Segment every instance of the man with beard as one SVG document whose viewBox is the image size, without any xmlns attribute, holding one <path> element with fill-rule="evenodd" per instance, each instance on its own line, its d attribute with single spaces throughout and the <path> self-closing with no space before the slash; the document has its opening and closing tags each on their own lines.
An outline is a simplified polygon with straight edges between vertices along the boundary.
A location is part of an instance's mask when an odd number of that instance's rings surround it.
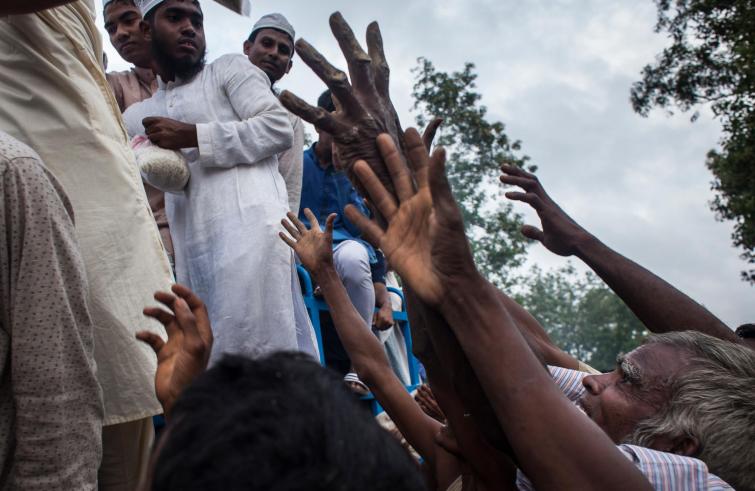
<svg viewBox="0 0 755 491">
<path fill-rule="evenodd" d="M 248 39 L 244 41 L 243 48 L 244 53 L 254 65 L 261 69 L 269 78 L 271 87 L 290 71 L 293 63 L 295 31 L 293 27 L 282 14 L 274 13 L 261 17 L 255 24 Z M 292 113 L 288 113 L 294 132 L 294 142 L 290 149 L 278 155 L 279 170 L 286 183 L 289 203 L 289 210 L 298 213 L 301 194 L 303 166 L 304 127 L 300 118 Z"/>
<path fill-rule="evenodd" d="M 146 462 L 153 437 L 152 417 L 162 411 L 154 393 L 155 356 L 134 340 L 135 329 L 147 325 L 164 335 L 161 325 L 144 319 L 140 312 L 155 290 L 167 287 L 171 281 L 170 267 L 162 248 L 157 228 L 151 215 L 118 106 L 108 87 L 102 65 L 102 43 L 95 24 L 93 0 L 24 0 L 0 2 L 0 128 L 35 150 L 69 195 L 76 221 L 76 234 L 80 245 L 88 287 L 87 307 L 92 317 L 97 380 L 101 386 L 105 408 L 102 433 L 102 462 L 97 479 L 100 489 L 133 489 Z M 71 397 L 71 393 L 61 392 L 61 397 Z M 30 419 L 36 418 L 35 414 L 23 414 Z"/>
<path fill-rule="evenodd" d="M 121 111 L 125 111 L 129 106 L 152 96 L 157 89 L 157 80 L 153 71 L 149 44 L 144 38 L 140 28 L 142 18 L 141 13 L 133 0 L 103 0 L 104 27 L 108 34 L 112 45 L 124 60 L 135 65 L 130 70 L 118 72 L 109 72 L 106 76 Z M 165 208 L 164 193 L 145 182 L 143 182 L 152 213 L 159 228 L 161 239 L 172 265 L 173 263 L 173 248 Z"/>
<path fill-rule="evenodd" d="M 292 131 L 286 112 L 270 89 L 269 78 L 242 55 L 225 55 L 208 65 L 204 63 L 206 49 L 201 8 L 197 0 L 147 0 L 139 4 L 145 21 L 141 25 L 147 40 L 151 42 L 155 70 L 159 77 L 159 88 L 153 97 L 129 108 L 124 115 L 130 135 L 145 134 L 159 147 L 184 151 L 192 176 L 183 192 L 166 195 L 166 207 L 174 243 L 177 280 L 188 286 L 205 300 L 213 326 L 215 341 L 210 363 L 225 353 L 255 355 L 278 350 L 297 349 L 291 281 L 293 270 L 292 255 L 278 241 L 279 222 L 288 209 L 285 184 L 278 170 L 277 154 L 291 147 Z"/>
</svg>

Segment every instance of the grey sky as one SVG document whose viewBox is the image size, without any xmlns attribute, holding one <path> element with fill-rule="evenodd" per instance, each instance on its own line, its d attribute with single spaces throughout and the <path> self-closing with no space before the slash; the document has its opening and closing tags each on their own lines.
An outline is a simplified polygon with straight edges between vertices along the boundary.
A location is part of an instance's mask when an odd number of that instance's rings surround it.
<svg viewBox="0 0 755 491">
<path fill-rule="evenodd" d="M 630 85 L 638 79 L 640 70 L 665 44 L 665 39 L 653 32 L 656 10 L 652 0 L 535 0 L 523 2 L 509 0 L 365 1 L 253 1 L 251 19 L 243 18 L 204 0 L 209 61 L 227 52 L 238 52 L 256 17 L 275 11 L 285 14 L 298 32 L 338 66 L 346 67 L 328 27 L 328 14 L 339 9 L 361 39 L 369 21 L 379 20 L 391 69 L 391 94 L 405 127 L 414 123 L 411 105 L 412 68 L 420 55 L 430 59 L 440 71 L 459 70 L 467 60 L 476 64 L 479 88 L 491 119 L 504 121 L 509 136 L 523 141 L 523 150 L 539 168 L 538 175 L 553 198 L 580 223 L 620 252 L 646 266 L 706 306 L 731 326 L 755 321 L 755 290 L 738 279 L 744 263 L 730 244 L 731 224 L 716 222 L 709 208 L 711 175 L 704 166 L 705 153 L 718 141 L 720 128 L 706 110 L 696 123 L 690 123 L 688 113 L 668 117 L 659 110 L 646 119 L 634 114 L 628 100 Z M 297 57 L 292 71 L 279 85 L 314 103 L 324 86 Z M 541 245 L 530 247 L 530 261 L 546 269 L 564 264 L 567 260 L 549 254 Z M 126 65 L 106 41 L 110 69 L 126 69 Z M 526 213 L 530 223 L 537 224 L 536 216 Z"/>
</svg>

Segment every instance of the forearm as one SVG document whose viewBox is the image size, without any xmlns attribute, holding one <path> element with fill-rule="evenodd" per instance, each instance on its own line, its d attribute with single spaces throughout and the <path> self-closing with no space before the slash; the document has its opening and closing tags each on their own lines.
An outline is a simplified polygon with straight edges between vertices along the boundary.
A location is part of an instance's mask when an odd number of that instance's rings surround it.
<svg viewBox="0 0 755 491">
<path fill-rule="evenodd" d="M 330 266 L 321 269 L 316 276 L 340 339 L 360 379 L 366 383 L 408 442 L 426 459 L 435 459 L 435 449 L 434 438 L 441 425 L 423 413 L 391 368 L 389 362 L 381 345 L 352 304 L 342 283 L 334 267 Z"/>
<path fill-rule="evenodd" d="M 390 298 L 389 293 L 385 284 L 376 281 L 373 285 L 375 292 L 375 305 L 379 308 L 390 304 Z"/>
<path fill-rule="evenodd" d="M 0 16 L 27 14 L 56 7 L 74 2 L 76 0 L 4 0 L 0 6 Z"/>
<path fill-rule="evenodd" d="M 608 247 L 592 235 L 585 239 L 577 246 L 577 256 L 602 278 L 609 287 L 615 292 L 650 331 L 659 333 L 688 330 L 695 330 L 715 337 L 739 343 L 739 338 L 721 321 L 701 305 L 656 275 Z"/>
<path fill-rule="evenodd" d="M 353 365 L 361 379 L 371 387 L 377 372 L 391 371 L 390 364 L 381 345 L 352 304 L 344 287 L 334 267 L 330 265 L 321 267 L 315 275 L 325 300 L 329 307 L 332 318 L 340 339 Z"/>
<path fill-rule="evenodd" d="M 520 467 L 533 481 L 537 489 L 571 488 L 577 489 L 647 489 L 647 481 L 616 448 L 607 435 L 582 414 L 565 398 L 529 347 L 507 310 L 502 304 L 495 288 L 481 277 L 470 279 L 459 291 L 472 293 L 463 293 L 443 305 L 442 310 L 472 365 L 483 388 L 513 448 Z"/>
</svg>

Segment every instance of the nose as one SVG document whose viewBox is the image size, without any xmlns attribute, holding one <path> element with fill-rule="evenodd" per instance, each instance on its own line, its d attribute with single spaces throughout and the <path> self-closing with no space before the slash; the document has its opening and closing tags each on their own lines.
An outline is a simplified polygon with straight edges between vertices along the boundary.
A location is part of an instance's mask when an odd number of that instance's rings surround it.
<svg viewBox="0 0 755 491">
<path fill-rule="evenodd" d="M 130 35 L 128 31 L 121 25 L 119 24 L 117 28 L 116 34 L 115 36 L 116 40 L 123 41 L 129 37 Z"/>
<path fill-rule="evenodd" d="M 592 395 L 597 395 L 601 393 L 604 389 L 605 385 L 601 379 L 601 375 L 589 375 L 582 378 L 582 383 L 586 390 Z"/>
<path fill-rule="evenodd" d="M 181 29 L 181 34 L 182 36 L 194 38 L 196 35 L 196 31 L 192 23 L 189 19 L 186 19 L 184 23 L 182 24 Z"/>
</svg>

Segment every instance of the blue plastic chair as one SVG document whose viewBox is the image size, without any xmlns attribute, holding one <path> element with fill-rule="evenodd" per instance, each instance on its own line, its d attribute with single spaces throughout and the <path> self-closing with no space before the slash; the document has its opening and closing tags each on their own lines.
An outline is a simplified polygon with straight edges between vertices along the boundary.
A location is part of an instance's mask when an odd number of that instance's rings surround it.
<svg viewBox="0 0 755 491">
<path fill-rule="evenodd" d="M 330 312 L 327 303 L 323 300 L 314 296 L 314 289 L 310 274 L 302 265 L 298 265 L 297 270 L 302 288 L 303 299 L 316 334 L 320 356 L 320 363 L 325 367 L 325 360 L 320 321 L 320 312 Z M 398 288 L 388 287 L 388 291 L 397 294 L 401 299 L 402 311 L 393 311 L 393 318 L 402 331 L 406 346 L 410 379 L 410 384 L 405 386 L 406 390 L 410 392 L 416 389 L 420 383 L 419 364 L 412 352 L 412 341 L 408 317 L 406 310 L 406 304 L 403 294 Z M 369 401 L 373 412 L 375 416 L 384 410 L 371 393 L 363 396 L 363 400 Z"/>
</svg>

